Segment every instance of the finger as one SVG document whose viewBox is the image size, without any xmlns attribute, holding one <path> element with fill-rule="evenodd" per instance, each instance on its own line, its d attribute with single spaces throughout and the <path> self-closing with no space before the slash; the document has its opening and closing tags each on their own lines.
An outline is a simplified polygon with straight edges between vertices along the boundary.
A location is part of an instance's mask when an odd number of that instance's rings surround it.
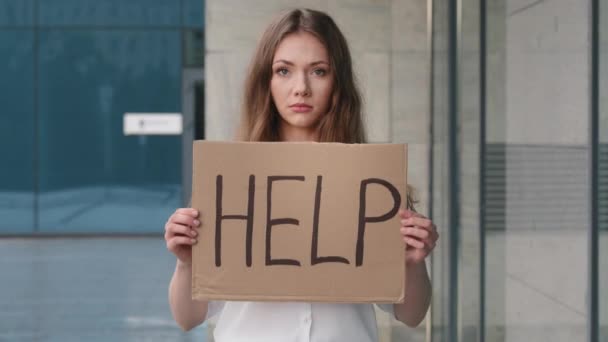
<svg viewBox="0 0 608 342">
<path fill-rule="evenodd" d="M 433 227 L 433 224 L 431 220 L 427 218 L 421 217 L 417 217 L 415 218 L 414 219 L 414 224 L 417 226 L 419 226 L 429 230 Z"/>
<path fill-rule="evenodd" d="M 177 247 L 182 246 L 190 246 L 196 244 L 197 240 L 193 238 L 191 238 L 184 236 L 176 236 L 167 241 L 167 249 L 171 250 L 172 251 L 176 249 Z"/>
<path fill-rule="evenodd" d="M 170 220 L 170 223 L 174 223 L 191 226 L 196 227 L 200 225 L 200 221 L 197 219 L 191 216 L 182 214 L 174 214 Z"/>
<path fill-rule="evenodd" d="M 406 209 L 400 209 L 399 212 L 400 217 L 403 219 L 407 219 L 413 217 L 414 217 L 414 212 L 410 210 Z"/>
<path fill-rule="evenodd" d="M 435 240 L 430 237 L 428 238 L 420 240 L 427 246 L 427 247 L 429 251 L 433 250 L 434 249 L 436 244 L 435 241 Z"/>
<path fill-rule="evenodd" d="M 405 227 L 406 226 L 418 226 L 425 229 L 430 230 L 433 226 L 433 224 L 431 220 L 424 218 L 415 217 L 411 217 L 406 219 L 401 220 L 401 225 Z"/>
<path fill-rule="evenodd" d="M 412 218 L 408 218 L 406 219 L 402 219 L 400 222 L 402 227 L 410 226 L 414 226 L 414 224 Z"/>
<path fill-rule="evenodd" d="M 179 214 L 191 216 L 195 218 L 199 216 L 199 211 L 193 208 L 180 208 L 175 211 L 175 214 Z"/>
<path fill-rule="evenodd" d="M 403 241 L 408 245 L 418 249 L 423 249 L 425 246 L 424 242 L 418 240 L 412 237 L 406 236 L 404 238 L 403 236 Z"/>
<path fill-rule="evenodd" d="M 414 227 L 402 227 L 400 230 L 402 234 L 401 235 L 414 237 L 421 240 L 430 239 L 428 238 L 432 235 L 429 231 L 422 229 Z"/>
<path fill-rule="evenodd" d="M 424 242 L 428 246 L 432 249 L 434 248 L 438 239 L 439 235 L 435 229 L 433 224 L 430 229 L 426 229 L 416 226 L 412 229 L 417 229 L 416 231 L 412 230 L 408 230 L 413 228 L 403 227 L 408 229 L 407 233 L 403 235 L 409 235 L 414 237 Z"/>
<path fill-rule="evenodd" d="M 166 228 L 166 232 L 167 232 L 169 238 L 170 238 L 179 234 L 182 235 L 196 236 L 198 234 L 195 230 L 188 226 L 173 223 L 169 223 Z"/>
<path fill-rule="evenodd" d="M 426 228 L 430 228 L 432 226 L 432 222 L 430 220 L 416 217 L 410 217 L 406 219 L 402 219 L 400 222 L 402 226 L 419 226 L 426 229 Z"/>
<path fill-rule="evenodd" d="M 196 220 L 193 216 L 181 213 L 175 213 L 170 217 L 169 222 L 187 225 L 192 225 L 195 219 Z"/>
</svg>

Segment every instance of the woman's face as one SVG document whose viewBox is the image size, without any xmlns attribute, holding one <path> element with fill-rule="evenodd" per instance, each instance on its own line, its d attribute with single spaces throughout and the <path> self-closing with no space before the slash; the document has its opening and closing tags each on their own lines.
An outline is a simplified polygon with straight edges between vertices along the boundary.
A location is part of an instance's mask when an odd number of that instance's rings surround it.
<svg viewBox="0 0 608 342">
<path fill-rule="evenodd" d="M 316 138 L 316 127 L 321 117 L 326 114 L 329 109 L 333 87 L 333 72 L 330 68 L 328 52 L 321 42 L 313 34 L 300 32 L 287 35 L 280 43 L 274 55 L 272 67 L 273 75 L 271 81 L 271 92 L 272 98 L 281 116 L 281 123 L 280 130 L 283 140 L 310 140 Z"/>
</svg>

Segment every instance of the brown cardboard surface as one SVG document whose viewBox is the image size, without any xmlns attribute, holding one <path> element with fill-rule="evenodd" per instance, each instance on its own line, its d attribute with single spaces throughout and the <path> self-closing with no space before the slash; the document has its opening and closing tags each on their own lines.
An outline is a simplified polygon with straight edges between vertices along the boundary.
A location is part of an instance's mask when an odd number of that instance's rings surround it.
<svg viewBox="0 0 608 342">
<path fill-rule="evenodd" d="M 396 207 L 405 208 L 406 194 L 407 146 L 401 144 L 266 143 L 239 143 L 195 141 L 193 151 L 193 173 L 192 206 L 200 211 L 202 222 L 197 243 L 193 248 L 192 298 L 202 300 L 284 301 L 297 301 L 394 303 L 403 301 L 405 272 L 404 247 L 399 230 L 400 222 Z"/>
</svg>

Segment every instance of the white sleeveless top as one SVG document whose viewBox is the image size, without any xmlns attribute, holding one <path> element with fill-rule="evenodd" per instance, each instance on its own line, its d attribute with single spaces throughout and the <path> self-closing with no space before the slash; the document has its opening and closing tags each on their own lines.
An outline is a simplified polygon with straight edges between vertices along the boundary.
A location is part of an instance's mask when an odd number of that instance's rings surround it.
<svg viewBox="0 0 608 342">
<path fill-rule="evenodd" d="M 377 323 L 373 304 L 296 303 L 292 302 L 209 302 L 207 318 L 217 316 L 217 322 L 214 332 L 214 339 L 218 342 L 343 342 L 378 342 Z M 380 308 L 394 316 L 393 304 L 377 304 Z"/>
</svg>

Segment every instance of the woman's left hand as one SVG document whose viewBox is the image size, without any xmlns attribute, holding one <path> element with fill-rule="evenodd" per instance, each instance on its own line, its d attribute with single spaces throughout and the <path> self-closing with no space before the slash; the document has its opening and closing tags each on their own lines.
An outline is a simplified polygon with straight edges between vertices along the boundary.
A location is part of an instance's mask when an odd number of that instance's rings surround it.
<svg viewBox="0 0 608 342">
<path fill-rule="evenodd" d="M 407 264 L 416 264 L 424 261 L 424 260 L 432 251 L 434 249 L 439 236 L 437 232 L 436 227 L 431 220 L 422 215 L 410 210 L 400 210 L 399 214 L 401 219 L 401 226 L 400 230 L 406 249 L 405 255 Z"/>
</svg>

